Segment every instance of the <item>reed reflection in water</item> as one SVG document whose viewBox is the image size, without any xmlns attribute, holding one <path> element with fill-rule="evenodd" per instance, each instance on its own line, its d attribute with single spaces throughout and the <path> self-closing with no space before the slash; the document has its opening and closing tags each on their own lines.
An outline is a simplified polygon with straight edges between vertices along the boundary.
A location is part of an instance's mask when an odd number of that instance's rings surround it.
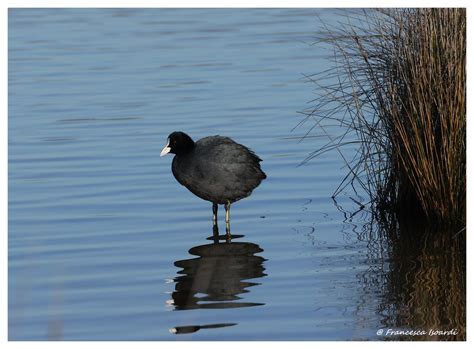
<svg viewBox="0 0 474 349">
<path fill-rule="evenodd" d="M 265 259 L 254 254 L 264 251 L 257 244 L 246 242 L 220 242 L 216 238 L 213 243 L 197 246 L 190 249 L 189 253 L 199 257 L 190 259 L 176 261 L 174 265 L 181 269 L 175 279 L 175 290 L 172 294 L 172 304 L 176 310 L 211 309 L 236 308 L 258 306 L 264 305 L 264 303 L 238 301 L 242 299 L 239 295 L 249 292 L 248 288 L 260 284 L 246 280 L 260 278 L 265 276 L 263 263 Z M 191 333 L 206 328 L 217 328 L 237 325 L 234 323 L 195 325 L 174 327 L 169 331 L 176 334 Z"/>
<path fill-rule="evenodd" d="M 466 285 L 465 246 L 462 236 L 453 237 L 453 234 L 439 233 L 411 227 L 403 227 L 403 238 L 399 238 L 393 242 L 390 252 L 391 267 L 387 276 L 385 294 L 382 298 L 381 309 L 384 319 L 382 323 L 386 328 L 422 330 L 427 334 L 414 336 L 401 336 L 391 339 L 402 340 L 466 340 Z M 429 331 L 441 331 L 441 333 L 431 332 Z"/>
</svg>

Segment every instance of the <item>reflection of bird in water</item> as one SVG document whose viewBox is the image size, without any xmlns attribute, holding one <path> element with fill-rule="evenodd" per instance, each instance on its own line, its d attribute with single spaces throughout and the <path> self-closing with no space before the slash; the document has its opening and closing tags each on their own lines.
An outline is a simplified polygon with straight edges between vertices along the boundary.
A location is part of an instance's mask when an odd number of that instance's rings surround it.
<svg viewBox="0 0 474 349">
<path fill-rule="evenodd" d="M 199 257 L 175 262 L 175 266 L 183 269 L 177 273 L 182 274 L 174 279 L 176 283 L 175 290 L 172 294 L 173 302 L 176 310 L 183 310 L 203 308 L 211 309 L 245 307 L 263 305 L 263 303 L 241 302 L 235 302 L 240 299 L 239 294 L 249 292 L 246 288 L 260 284 L 243 280 L 265 277 L 263 263 L 265 259 L 254 254 L 264 251 L 258 245 L 245 242 L 233 242 L 231 243 L 215 243 L 193 247 L 188 252 Z"/>
<path fill-rule="evenodd" d="M 236 325 L 235 323 L 224 323 L 222 324 L 215 324 L 199 325 L 181 326 L 177 326 L 170 329 L 170 333 L 175 334 L 184 334 L 193 333 L 198 331 L 202 329 L 210 329 L 217 328 L 228 327 Z"/>
</svg>

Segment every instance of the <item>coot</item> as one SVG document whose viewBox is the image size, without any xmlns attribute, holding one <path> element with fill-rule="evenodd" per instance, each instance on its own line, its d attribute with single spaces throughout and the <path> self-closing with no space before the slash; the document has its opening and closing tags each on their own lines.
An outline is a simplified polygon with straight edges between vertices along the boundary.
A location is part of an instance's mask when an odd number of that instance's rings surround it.
<svg viewBox="0 0 474 349">
<path fill-rule="evenodd" d="M 227 236 L 230 237 L 230 204 L 246 197 L 266 178 L 266 174 L 262 171 L 259 163 L 262 161 L 253 151 L 227 137 L 215 135 L 203 138 L 196 142 L 184 132 L 173 132 L 168 137 L 168 142 L 161 152 L 160 157 L 170 153 L 175 154 L 172 164 L 172 172 L 177 181 L 199 197 L 212 203 L 214 227 L 217 227 L 217 214 L 218 204 L 224 204 L 226 212 L 226 228 Z"/>
</svg>

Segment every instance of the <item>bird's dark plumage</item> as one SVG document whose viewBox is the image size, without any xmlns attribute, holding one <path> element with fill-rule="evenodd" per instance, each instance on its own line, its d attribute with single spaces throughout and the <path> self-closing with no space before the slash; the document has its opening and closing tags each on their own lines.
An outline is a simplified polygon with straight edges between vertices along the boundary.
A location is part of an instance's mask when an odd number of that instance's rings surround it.
<svg viewBox="0 0 474 349">
<path fill-rule="evenodd" d="M 172 167 L 173 174 L 179 183 L 183 185 L 200 198 L 219 204 L 231 203 L 246 197 L 267 177 L 260 167 L 259 161 L 262 161 L 253 151 L 227 137 L 217 136 L 205 137 L 194 143 L 187 135 L 181 132 L 174 132 L 169 137 L 169 146 L 176 155 L 173 160 Z"/>
</svg>

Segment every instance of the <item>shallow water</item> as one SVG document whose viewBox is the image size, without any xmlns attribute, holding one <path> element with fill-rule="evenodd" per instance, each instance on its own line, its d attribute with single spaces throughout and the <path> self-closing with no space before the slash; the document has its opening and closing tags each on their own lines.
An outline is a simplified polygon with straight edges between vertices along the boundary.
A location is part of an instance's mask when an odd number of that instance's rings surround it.
<svg viewBox="0 0 474 349">
<path fill-rule="evenodd" d="M 406 280 L 393 278 L 392 270 L 404 270 L 392 255 L 387 256 L 383 245 L 363 234 L 370 217 L 365 212 L 350 218 L 330 198 L 345 174 L 342 161 L 336 153 L 325 154 L 303 166 L 298 166 L 308 153 L 327 142 L 323 136 L 297 140 L 308 128 L 291 129 L 300 121 L 297 111 L 305 108 L 314 88 L 302 77 L 328 67 L 327 50 L 311 44 L 320 25 L 316 13 L 331 23 L 337 19 L 337 11 L 309 9 L 179 9 L 68 9 L 10 9 L 9 20 L 9 340 L 316 340 L 393 339 L 375 334 L 380 327 L 433 326 L 422 318 L 409 321 L 411 312 L 424 314 L 423 304 L 410 301 L 403 312 L 399 306 L 411 290 Z M 212 242 L 211 204 L 195 197 L 176 182 L 171 173 L 171 157 L 158 157 L 170 131 L 183 130 L 196 139 L 213 134 L 227 135 L 252 148 L 263 160 L 262 166 L 268 177 L 250 197 L 232 205 L 232 233 L 241 236 L 229 244 Z M 339 204 L 353 209 L 356 205 L 345 195 Z M 429 280 L 439 290 L 446 280 Z M 445 328 L 452 325 L 450 320 L 434 324 Z M 221 207 L 219 217 L 222 231 L 224 216 Z M 441 269 L 453 261 L 440 260 Z"/>
</svg>

